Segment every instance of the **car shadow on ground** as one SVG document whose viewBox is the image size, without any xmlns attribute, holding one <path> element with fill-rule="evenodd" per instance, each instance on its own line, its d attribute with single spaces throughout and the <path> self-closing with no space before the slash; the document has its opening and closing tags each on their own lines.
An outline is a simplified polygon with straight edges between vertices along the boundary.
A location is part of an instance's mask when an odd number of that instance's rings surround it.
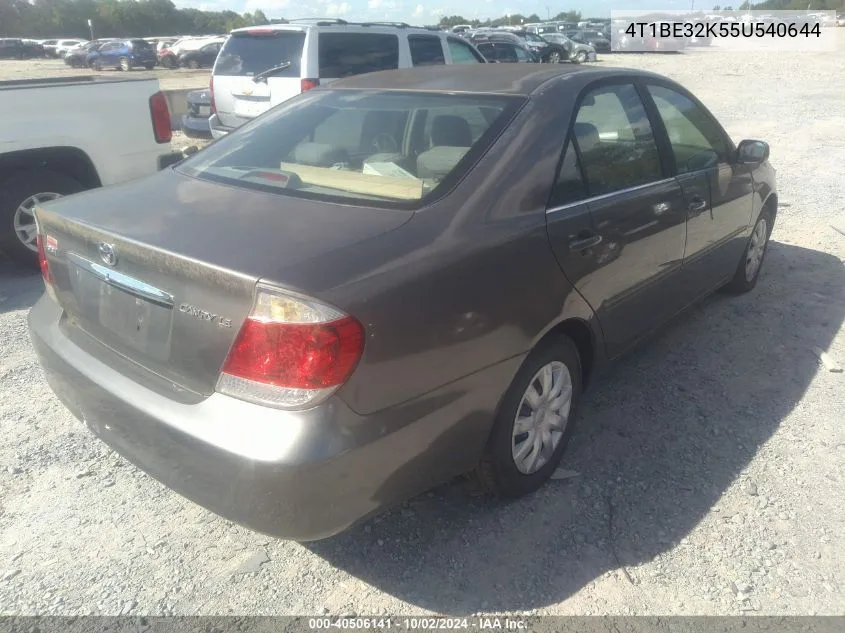
<svg viewBox="0 0 845 633">
<path fill-rule="evenodd" d="M 38 271 L 19 266 L 6 258 L 0 252 L 0 314 L 30 308 L 40 297 L 45 289 Z"/>
<path fill-rule="evenodd" d="M 827 348 L 845 318 L 845 269 L 837 256 L 773 241 L 756 291 L 738 298 L 717 294 L 677 318 L 648 344 L 621 361 L 584 396 L 578 428 L 564 459 L 564 466 L 581 474 L 576 479 L 550 482 L 534 496 L 510 502 L 468 497 L 458 484 L 447 485 L 328 540 L 305 545 L 333 565 L 395 597 L 420 608 L 455 615 L 484 611 L 530 610 L 561 602 L 601 575 L 624 566 L 632 568 L 674 548 L 702 520 L 800 400 L 821 367 L 811 348 Z M 638 570 L 630 569 L 631 581 L 637 583 Z"/>
</svg>

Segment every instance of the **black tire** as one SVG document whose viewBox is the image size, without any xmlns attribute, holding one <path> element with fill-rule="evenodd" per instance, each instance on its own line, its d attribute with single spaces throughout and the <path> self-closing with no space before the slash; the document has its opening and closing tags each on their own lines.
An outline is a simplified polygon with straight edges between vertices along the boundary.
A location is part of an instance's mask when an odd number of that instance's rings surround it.
<svg viewBox="0 0 845 633">
<path fill-rule="evenodd" d="M 546 63 L 559 63 L 564 59 L 564 54 L 560 50 L 554 49 L 549 52 L 546 58 Z"/>
<path fill-rule="evenodd" d="M 155 63 L 145 63 L 143 67 L 147 70 L 153 70 L 155 66 Z"/>
<path fill-rule="evenodd" d="M 587 62 L 587 53 L 584 51 L 578 51 L 573 58 L 574 63 L 580 64 Z"/>
<path fill-rule="evenodd" d="M 118 62 L 118 65 L 117 69 L 126 72 L 131 71 L 132 69 L 131 61 L 126 57 L 121 57 Z"/>
<path fill-rule="evenodd" d="M 99 59 L 94 59 L 89 63 L 89 67 L 93 70 L 97 71 L 101 71 L 103 70 L 102 65 Z"/>
<path fill-rule="evenodd" d="M 191 59 L 186 64 L 189 69 L 194 70 L 201 68 L 199 62 L 195 59 Z"/>
<path fill-rule="evenodd" d="M 41 193 L 55 193 L 64 196 L 82 191 L 86 188 L 78 181 L 61 173 L 45 169 L 37 169 L 32 171 L 20 172 L 0 183 L 0 250 L 19 264 L 29 267 L 38 268 L 37 253 L 29 248 L 19 239 L 14 227 L 15 214 L 19 206 L 33 195 Z"/>
<path fill-rule="evenodd" d="M 768 208 L 764 208 L 758 219 L 743 251 L 743 255 L 731 280 L 722 290 L 727 293 L 737 295 L 749 292 L 755 288 L 765 260 L 765 256 L 768 250 L 769 239 L 774 225 L 774 216 Z M 763 230 L 765 234 L 765 240 L 758 264 L 752 275 L 747 274 L 747 265 L 758 230 Z M 761 223 L 765 223 L 765 229 L 761 229 Z"/>
<path fill-rule="evenodd" d="M 473 477 L 474 483 L 484 491 L 507 497 L 517 497 L 535 492 L 548 480 L 558 466 L 574 430 L 582 387 L 582 370 L 577 348 L 569 337 L 563 336 L 550 344 L 531 353 L 518 372 L 501 402 L 485 451 Z M 539 370 L 548 364 L 557 361 L 562 362 L 568 370 L 571 378 L 572 392 L 571 404 L 566 426 L 557 446 L 548 461 L 539 469 L 531 474 L 524 474 L 518 469 L 513 456 L 513 435 L 515 420 L 524 395 Z"/>
</svg>

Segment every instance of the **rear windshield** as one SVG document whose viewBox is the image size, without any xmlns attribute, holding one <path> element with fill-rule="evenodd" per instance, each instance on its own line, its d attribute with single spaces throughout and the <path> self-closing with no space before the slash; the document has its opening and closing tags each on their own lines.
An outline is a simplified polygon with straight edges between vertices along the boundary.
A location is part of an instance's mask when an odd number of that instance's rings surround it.
<svg viewBox="0 0 845 633">
<path fill-rule="evenodd" d="M 214 75 L 235 76 L 253 76 L 273 68 L 283 67 L 273 73 L 273 77 L 299 77 L 305 36 L 304 32 L 294 31 L 264 31 L 258 33 L 254 32 L 234 33 L 226 40 L 218 57 L 214 70 Z"/>
<path fill-rule="evenodd" d="M 349 202 L 355 200 L 374 206 L 413 208 L 447 190 L 460 179 L 493 142 L 524 101 L 523 97 L 426 93 L 330 90 L 315 90 L 291 99 L 218 141 L 181 164 L 178 169 L 190 176 L 286 195 Z"/>
</svg>

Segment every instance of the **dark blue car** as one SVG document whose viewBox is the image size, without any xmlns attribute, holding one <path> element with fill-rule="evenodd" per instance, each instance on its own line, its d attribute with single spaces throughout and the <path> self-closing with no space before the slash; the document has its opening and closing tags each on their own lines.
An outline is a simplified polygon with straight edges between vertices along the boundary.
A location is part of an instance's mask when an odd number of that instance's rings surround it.
<svg viewBox="0 0 845 633">
<path fill-rule="evenodd" d="M 150 43 L 142 39 L 128 39 L 108 42 L 97 50 L 90 53 L 85 61 L 90 68 L 97 70 L 112 68 L 128 71 L 136 67 L 143 67 L 150 70 L 155 67 L 157 60 L 155 51 Z"/>
</svg>

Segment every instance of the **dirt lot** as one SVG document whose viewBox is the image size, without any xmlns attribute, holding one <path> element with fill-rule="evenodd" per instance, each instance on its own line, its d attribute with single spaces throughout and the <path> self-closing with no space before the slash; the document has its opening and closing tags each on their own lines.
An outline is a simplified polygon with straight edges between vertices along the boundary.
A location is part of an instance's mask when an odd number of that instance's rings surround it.
<svg viewBox="0 0 845 633">
<path fill-rule="evenodd" d="M 25 325 L 26 312 L 40 293 L 39 277 L 0 268 L 0 414 L 5 440 L 0 449 L 0 612 L 24 614 L 229 614 L 486 612 L 582 614 L 838 614 L 845 612 L 845 425 L 845 375 L 824 369 L 811 350 L 820 347 L 845 365 L 845 238 L 831 228 L 845 201 L 845 93 L 842 89 L 845 29 L 837 52 L 759 56 L 697 51 L 674 56 L 604 55 L 602 64 L 646 68 L 670 75 L 694 91 L 714 111 L 735 138 L 756 137 L 770 141 L 782 206 L 760 282 L 755 292 L 737 299 L 717 295 L 683 315 L 646 348 L 631 355 L 589 393 L 564 465 L 580 476 L 548 485 L 535 496 L 509 504 L 467 497 L 459 484 L 445 486 L 332 540 L 306 545 L 273 540 L 241 529 L 191 504 L 136 470 L 92 437 L 52 396 L 31 353 Z M 162 71 L 168 80 L 188 73 Z"/>
<path fill-rule="evenodd" d="M 72 68 L 59 59 L 35 59 L 33 60 L 0 60 L 0 80 L 27 79 L 93 74 L 87 69 Z M 159 78 L 161 89 L 165 90 L 178 89 L 196 89 L 208 87 L 210 76 L 210 70 L 194 70 L 184 69 L 170 70 L 158 67 L 152 71 L 136 69 L 128 73 L 123 73 L 116 70 L 106 70 L 96 74 L 108 77 Z"/>
</svg>

